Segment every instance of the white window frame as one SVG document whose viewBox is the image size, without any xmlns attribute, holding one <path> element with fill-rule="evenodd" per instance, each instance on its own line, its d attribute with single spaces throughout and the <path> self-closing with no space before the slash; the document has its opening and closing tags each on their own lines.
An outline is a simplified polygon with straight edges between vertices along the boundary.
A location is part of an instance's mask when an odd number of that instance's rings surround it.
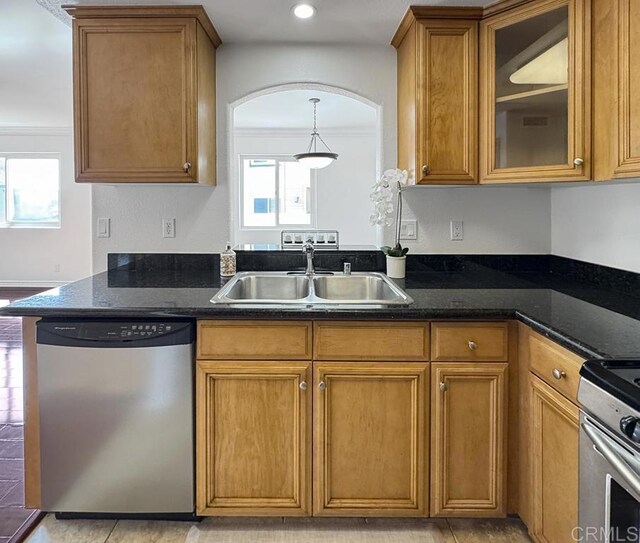
<svg viewBox="0 0 640 543">
<path fill-rule="evenodd" d="M 310 171 L 310 188 L 311 200 L 309 209 L 310 211 L 310 224 L 280 224 L 279 221 L 280 190 L 278 162 L 295 162 L 294 158 L 288 155 L 268 154 L 240 154 L 238 157 L 238 169 L 239 173 L 238 178 L 238 206 L 239 230 L 244 232 L 249 231 L 280 231 L 286 229 L 315 229 L 317 217 L 317 193 L 316 189 L 317 171 L 312 169 Z M 276 209 L 275 216 L 276 224 L 273 226 L 245 226 L 244 221 L 244 160 L 276 160 L 276 166 L 275 193 Z"/>
<path fill-rule="evenodd" d="M 0 221 L 0 228 L 40 229 L 41 228 L 61 228 L 62 220 L 61 186 L 62 170 L 62 164 L 61 153 L 57 152 L 4 152 L 0 151 L 0 158 L 5 158 L 5 180 L 4 178 L 5 194 L 4 201 L 0 202 L 0 205 L 4 207 L 4 211 L 5 221 Z M 8 210 L 7 199 L 7 180 L 6 176 L 7 166 L 6 161 L 12 158 L 14 159 L 19 158 L 26 159 L 30 158 L 39 159 L 58 159 L 58 221 L 54 222 L 49 222 L 7 221 Z"/>
</svg>

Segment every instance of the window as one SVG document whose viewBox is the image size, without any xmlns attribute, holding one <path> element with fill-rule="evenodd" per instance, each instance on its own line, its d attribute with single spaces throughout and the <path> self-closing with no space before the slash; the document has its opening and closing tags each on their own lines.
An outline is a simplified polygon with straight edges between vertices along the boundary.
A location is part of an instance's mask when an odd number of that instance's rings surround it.
<svg viewBox="0 0 640 543">
<path fill-rule="evenodd" d="M 60 222 L 59 203 L 59 156 L 53 153 L 39 154 L 12 154 L 0 153 L 0 226 L 28 226 L 32 227 L 53 226 L 59 226 Z"/>
<path fill-rule="evenodd" d="M 313 226 L 315 219 L 313 211 L 312 180 L 313 172 L 292 159 L 273 157 L 241 157 L 241 227 L 249 229 L 278 229 L 282 226 Z"/>
</svg>

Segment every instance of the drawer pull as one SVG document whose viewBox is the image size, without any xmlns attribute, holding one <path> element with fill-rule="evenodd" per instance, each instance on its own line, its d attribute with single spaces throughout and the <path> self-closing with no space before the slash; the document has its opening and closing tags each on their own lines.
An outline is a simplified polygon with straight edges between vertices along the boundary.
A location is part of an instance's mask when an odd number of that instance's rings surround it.
<svg viewBox="0 0 640 543">
<path fill-rule="evenodd" d="M 307 390 L 308 386 L 306 382 L 307 381 L 301 381 L 299 385 L 299 388 L 304 391 Z"/>
<path fill-rule="evenodd" d="M 320 383 L 318 385 L 319 390 L 324 391 L 326 388 L 326 383 L 324 381 L 320 381 Z"/>
<path fill-rule="evenodd" d="M 468 343 L 468 346 L 471 351 L 475 351 L 478 347 L 477 343 L 474 341 L 470 340 Z"/>
<path fill-rule="evenodd" d="M 439 383 L 439 387 L 440 391 L 445 392 L 447 389 L 448 388 L 446 382 L 442 381 Z"/>
<path fill-rule="evenodd" d="M 556 368 L 555 368 L 552 370 L 552 374 L 555 379 L 560 380 L 566 377 L 566 372 L 558 369 Z"/>
</svg>

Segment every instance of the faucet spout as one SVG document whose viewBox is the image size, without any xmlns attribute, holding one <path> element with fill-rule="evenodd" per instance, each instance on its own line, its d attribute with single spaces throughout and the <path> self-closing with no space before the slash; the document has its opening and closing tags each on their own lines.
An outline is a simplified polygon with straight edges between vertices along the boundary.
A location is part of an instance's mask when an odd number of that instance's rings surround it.
<svg viewBox="0 0 640 543">
<path fill-rule="evenodd" d="M 306 257 L 307 263 L 306 268 L 305 275 L 310 276 L 315 275 L 315 270 L 313 261 L 315 250 L 315 248 L 311 239 L 307 239 L 306 243 L 303 245 L 302 250 Z"/>
</svg>

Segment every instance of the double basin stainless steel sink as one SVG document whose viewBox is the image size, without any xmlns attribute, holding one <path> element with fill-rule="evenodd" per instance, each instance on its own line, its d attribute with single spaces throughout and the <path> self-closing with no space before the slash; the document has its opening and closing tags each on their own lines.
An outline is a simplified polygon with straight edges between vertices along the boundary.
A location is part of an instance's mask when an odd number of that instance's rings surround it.
<svg viewBox="0 0 640 543">
<path fill-rule="evenodd" d="M 283 272 L 243 272 L 236 275 L 210 300 L 214 303 L 231 305 L 244 304 L 302 306 L 374 306 L 407 305 L 414 302 L 407 294 L 385 275 L 381 273 L 355 272 L 351 274 L 318 274 L 308 275 Z"/>
</svg>

